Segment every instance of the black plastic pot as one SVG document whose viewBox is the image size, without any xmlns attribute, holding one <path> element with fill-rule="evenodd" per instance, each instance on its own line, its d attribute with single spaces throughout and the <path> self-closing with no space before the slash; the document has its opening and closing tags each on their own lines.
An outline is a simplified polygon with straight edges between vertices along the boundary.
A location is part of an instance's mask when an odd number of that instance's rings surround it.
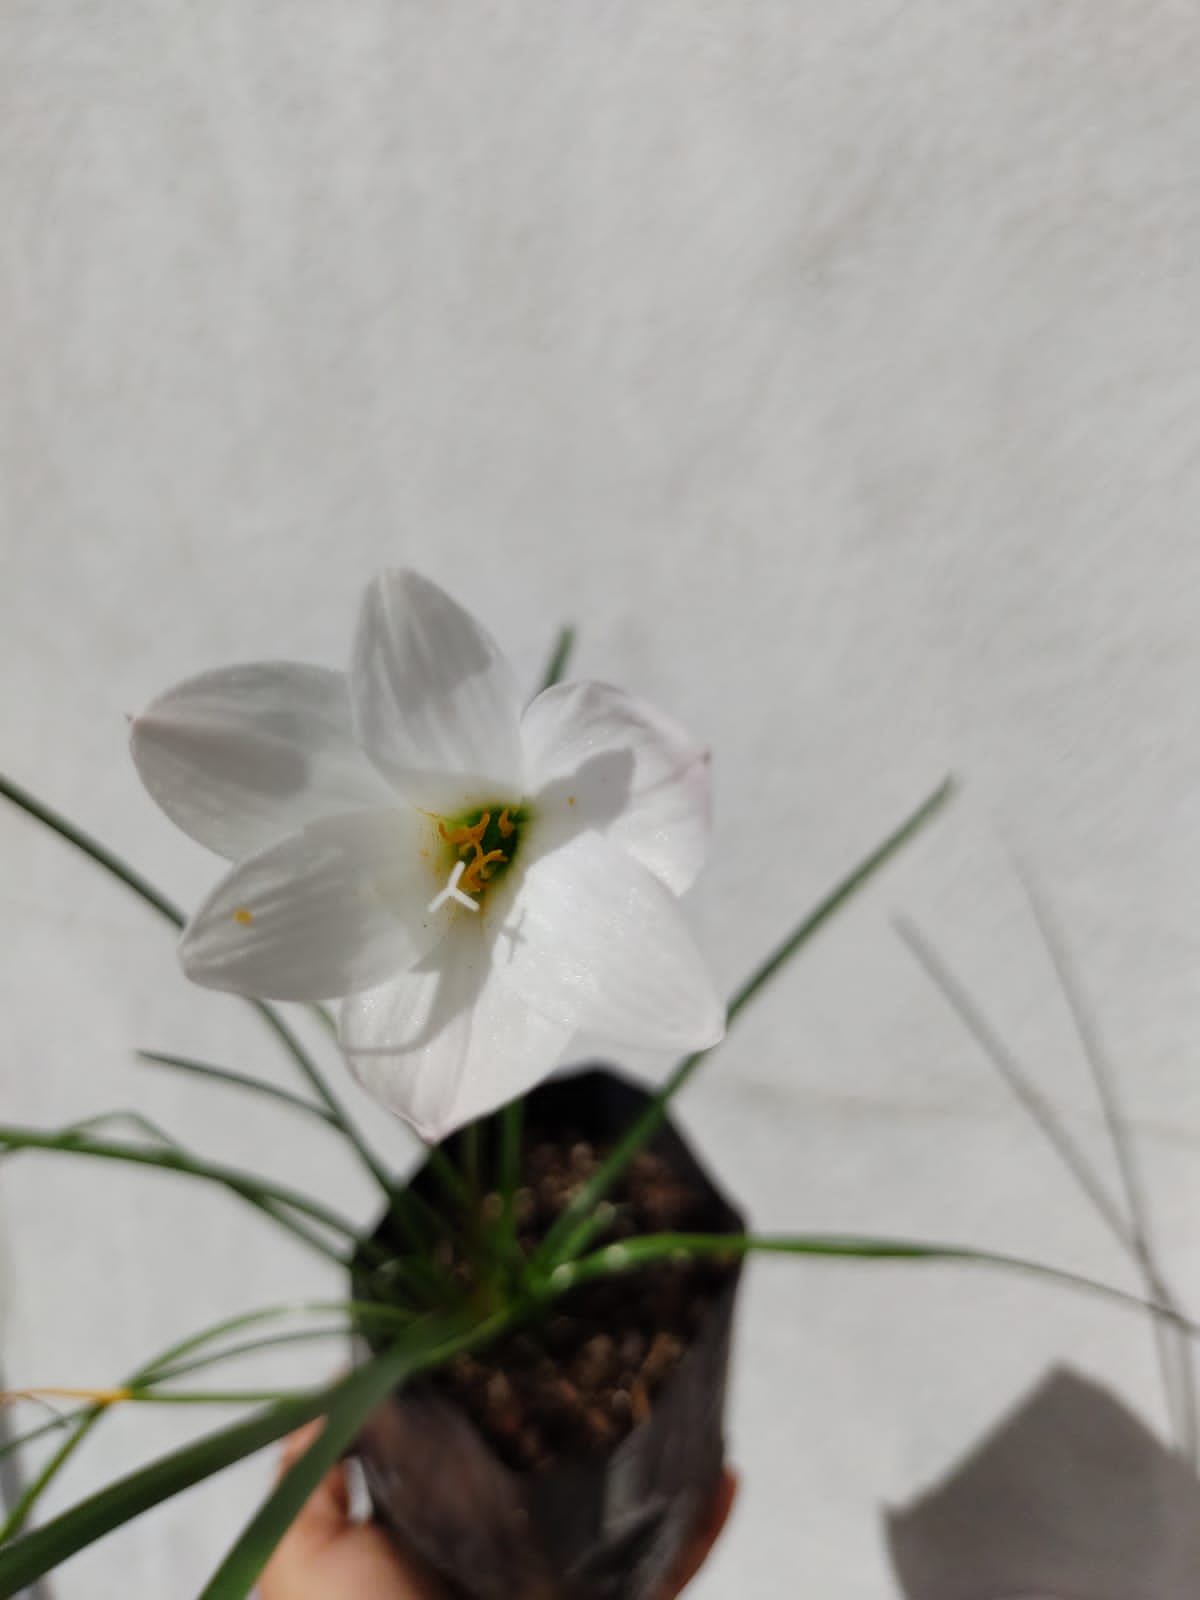
<svg viewBox="0 0 1200 1600">
<path fill-rule="evenodd" d="M 724 1464 L 723 1418 L 733 1315 L 740 1273 L 736 1268 L 710 1303 L 702 1325 L 644 1421 L 608 1452 L 540 1471 L 519 1472 L 504 1464 L 464 1412 L 425 1381 L 404 1387 L 374 1414 L 356 1445 L 378 1520 L 404 1551 L 421 1559 L 457 1600 L 655 1600 L 719 1482 Z M 547 1137 L 569 1128 L 601 1145 L 619 1136 L 649 1103 L 644 1089 L 605 1068 L 590 1068 L 543 1085 L 526 1099 L 525 1128 Z M 742 1234 L 745 1220 L 709 1177 L 678 1133 L 668 1122 L 649 1146 L 703 1195 L 699 1228 L 712 1233 Z M 412 1179 L 412 1187 L 433 1204 L 441 1199 L 437 1184 L 424 1168 Z M 446 1146 L 452 1156 L 461 1144 L 461 1133 Z M 381 1243 L 388 1237 L 386 1220 L 374 1238 Z"/>
</svg>

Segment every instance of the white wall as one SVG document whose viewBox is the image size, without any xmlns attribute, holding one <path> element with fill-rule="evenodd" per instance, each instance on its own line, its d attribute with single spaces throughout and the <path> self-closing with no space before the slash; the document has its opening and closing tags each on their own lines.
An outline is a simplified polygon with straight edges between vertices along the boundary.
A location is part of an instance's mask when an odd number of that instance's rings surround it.
<svg viewBox="0 0 1200 1600">
<path fill-rule="evenodd" d="M 953 815 L 762 1001 L 696 1085 L 685 1118 L 763 1227 L 867 1229 L 985 1244 L 1134 1284 L 1132 1272 L 898 942 L 888 917 L 905 908 L 939 941 L 1091 1145 L 1103 1149 L 1084 1065 L 1012 866 L 1022 859 L 1054 900 L 1110 1048 L 1147 1165 L 1156 1231 L 1180 1286 L 1200 1301 L 1200 1056 L 1200 537 L 1200 33 L 1190 6 L 1147 0 L 770 0 L 426 5 L 395 0 L 10 0 L 0 17 L 0 495 L 3 520 L 0 763 L 191 904 L 215 870 L 143 797 L 125 753 L 124 716 L 178 677 L 234 659 L 289 656 L 340 663 L 361 585 L 388 562 L 420 567 L 483 615 L 532 679 L 560 620 L 580 624 L 579 671 L 628 684 L 705 733 L 716 750 L 720 826 L 694 915 L 726 984 L 950 767 L 967 781 Z M 742 1328 L 731 1436 L 744 1496 L 698 1596 L 891 1595 L 878 1512 L 927 1481 L 1054 1359 L 1067 1356 L 1163 1421 L 1147 1329 L 1131 1315 L 1036 1283 L 946 1267 L 755 1267 Z M 329 1194 L 365 1217 L 370 1191 L 315 1133 L 130 1063 L 134 1045 L 174 1048 L 281 1076 L 268 1041 L 232 1002 L 187 988 L 162 928 L 58 843 L 7 811 L 0 818 L 7 928 L 0 971 L 0 1092 L 5 1120 L 53 1123 L 135 1102 L 202 1149 L 298 1178 L 327 1162 Z M 333 1285 L 232 1205 L 171 1180 L 32 1157 L 5 1170 L 1 1197 L 13 1255 L 5 1359 L 13 1380 L 106 1382 L 173 1336 L 224 1311 Z M 268 1478 L 265 1458 L 126 1529 L 60 1573 L 56 1595 L 155 1600 L 196 1591 Z M 202 1423 L 159 1412 L 111 1421 L 63 1481 L 69 1498 Z"/>
</svg>

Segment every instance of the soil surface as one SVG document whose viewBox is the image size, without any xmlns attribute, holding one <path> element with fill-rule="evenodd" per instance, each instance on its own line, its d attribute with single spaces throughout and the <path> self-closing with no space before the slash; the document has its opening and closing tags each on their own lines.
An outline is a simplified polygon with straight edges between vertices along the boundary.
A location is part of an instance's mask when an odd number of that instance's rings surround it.
<svg viewBox="0 0 1200 1600">
<path fill-rule="evenodd" d="M 432 1382 L 464 1408 L 507 1464 L 521 1471 L 542 1471 L 560 1462 L 608 1451 L 648 1415 L 657 1394 L 680 1363 L 712 1303 L 735 1269 L 732 1259 L 709 1258 L 655 1263 L 584 1285 L 559 1299 L 546 1323 L 507 1335 L 479 1356 L 462 1356 L 439 1372 Z M 609 1195 L 611 1216 L 594 1249 L 652 1232 L 705 1231 L 711 1220 L 704 1194 L 650 1150 L 639 1153 Z M 534 1137 L 524 1148 L 516 1209 L 521 1247 L 530 1255 L 608 1150 L 567 1134 L 551 1142 Z M 446 1245 L 443 1264 L 468 1279 L 470 1270 Z"/>
</svg>

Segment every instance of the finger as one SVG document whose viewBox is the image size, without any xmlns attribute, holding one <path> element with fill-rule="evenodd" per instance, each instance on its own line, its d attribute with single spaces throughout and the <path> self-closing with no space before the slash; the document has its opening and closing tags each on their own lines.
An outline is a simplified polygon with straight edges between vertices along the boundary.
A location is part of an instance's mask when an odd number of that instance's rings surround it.
<svg viewBox="0 0 1200 1600">
<path fill-rule="evenodd" d="M 303 1507 L 285 1536 L 285 1541 L 303 1556 L 323 1547 L 346 1530 L 349 1513 L 349 1487 L 344 1467 L 338 1466 L 326 1474 Z M 305 1454 L 319 1436 L 324 1424 L 320 1418 L 291 1435 L 286 1441 L 280 1456 L 278 1475 L 281 1479 Z"/>
<path fill-rule="evenodd" d="M 714 1547 L 731 1513 L 738 1491 L 738 1478 L 727 1468 L 683 1551 L 660 1600 L 674 1600 L 698 1573 Z"/>
</svg>

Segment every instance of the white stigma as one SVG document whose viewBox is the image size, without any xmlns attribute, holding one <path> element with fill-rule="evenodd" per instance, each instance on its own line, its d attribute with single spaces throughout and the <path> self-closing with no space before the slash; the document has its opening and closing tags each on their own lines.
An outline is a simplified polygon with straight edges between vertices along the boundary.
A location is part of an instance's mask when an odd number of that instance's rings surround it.
<svg viewBox="0 0 1200 1600">
<path fill-rule="evenodd" d="M 478 903 L 457 887 L 466 869 L 466 862 L 460 859 L 452 869 L 447 885 L 429 904 L 427 908 L 428 912 L 436 912 L 444 904 L 451 900 L 476 912 L 480 909 Z"/>
</svg>

